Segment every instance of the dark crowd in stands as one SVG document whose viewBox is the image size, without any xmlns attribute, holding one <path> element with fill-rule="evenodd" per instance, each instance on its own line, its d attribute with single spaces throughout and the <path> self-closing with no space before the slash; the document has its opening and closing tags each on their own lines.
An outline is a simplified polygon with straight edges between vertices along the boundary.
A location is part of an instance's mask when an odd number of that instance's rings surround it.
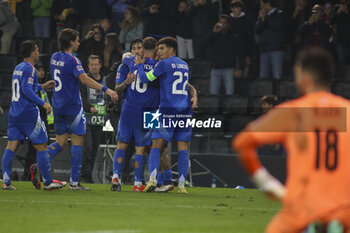
<svg viewBox="0 0 350 233">
<path fill-rule="evenodd" d="M 209 61 L 211 65 L 210 78 L 210 94 L 218 95 L 223 82 L 226 95 L 234 95 L 234 78 L 249 78 L 253 77 L 281 79 L 283 75 L 283 65 L 285 61 L 293 63 L 298 52 L 311 47 L 322 47 L 328 49 L 336 57 L 339 64 L 348 64 L 350 49 L 350 0 L 185 0 L 27 0 L 8 1 L 0 0 L 0 10 L 1 54 L 17 54 L 15 45 L 10 46 L 12 41 L 16 41 L 33 38 L 56 38 L 63 28 L 73 28 L 80 32 L 81 45 L 77 54 L 86 69 L 87 58 L 92 54 L 101 56 L 103 63 L 103 72 L 108 72 L 114 64 L 120 60 L 124 52 L 130 51 L 130 43 L 135 39 L 150 36 L 158 39 L 167 36 L 176 37 L 179 45 L 178 56 L 184 59 L 200 59 Z M 47 51 L 51 53 L 56 51 Z"/>
</svg>

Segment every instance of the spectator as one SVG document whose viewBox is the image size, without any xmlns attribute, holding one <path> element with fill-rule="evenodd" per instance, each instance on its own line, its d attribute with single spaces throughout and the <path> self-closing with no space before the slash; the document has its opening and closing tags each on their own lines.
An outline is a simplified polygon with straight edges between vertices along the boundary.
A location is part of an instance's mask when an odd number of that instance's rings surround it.
<svg viewBox="0 0 350 233">
<path fill-rule="evenodd" d="M 118 37 L 116 33 L 109 33 L 108 35 L 107 33 L 105 40 L 104 57 L 103 70 L 108 72 L 113 64 L 121 59 L 123 54 L 123 50 Z"/>
<path fill-rule="evenodd" d="M 259 156 L 285 156 L 286 154 L 284 149 L 282 145 L 278 144 L 274 144 L 276 145 L 269 145 L 258 148 L 258 152 Z M 272 109 L 278 104 L 278 97 L 274 95 L 266 95 L 261 98 L 261 105 L 263 114 L 265 114 Z"/>
<path fill-rule="evenodd" d="M 213 53 L 211 57 L 212 68 L 210 78 L 210 95 L 219 95 L 222 80 L 224 83 L 226 95 L 233 95 L 234 91 L 234 69 L 236 62 L 236 54 L 234 42 L 234 36 L 230 24 L 230 16 L 226 15 L 221 15 L 218 23 L 216 23 L 212 31 L 207 40 L 209 46 L 212 46 L 213 50 Z"/>
<path fill-rule="evenodd" d="M 113 27 L 112 22 L 108 19 L 106 18 L 102 20 L 100 24 L 102 27 L 104 31 L 104 34 L 107 35 L 108 33 L 112 33 L 113 31 Z"/>
<path fill-rule="evenodd" d="M 71 28 L 79 31 L 79 28 L 81 23 L 80 21 L 82 8 L 84 3 L 83 0 L 53 0 L 53 3 L 51 9 L 51 16 L 54 20 L 56 25 L 56 33 L 58 36 L 60 32 L 65 28 Z"/>
<path fill-rule="evenodd" d="M 107 3 L 110 8 L 111 6 L 111 20 L 113 24 L 113 31 L 114 31 L 118 34 L 119 34 L 121 29 L 119 26 L 120 22 L 122 22 L 124 19 L 124 15 L 127 8 L 132 2 L 131 0 L 107 0 Z"/>
<path fill-rule="evenodd" d="M 168 1 L 160 0 L 146 0 L 142 14 L 145 19 L 145 36 L 150 36 L 159 39 L 166 36 L 171 36 L 175 37 L 176 33 L 176 19 L 178 11 L 179 0 L 166 0 Z"/>
<path fill-rule="evenodd" d="M 285 36 L 283 32 L 283 19 L 282 12 L 275 7 L 275 0 L 261 0 L 261 8 L 258 20 L 255 27 L 255 31 L 257 35 L 257 40 L 259 48 L 260 54 L 260 71 L 259 78 L 269 78 L 272 72 L 273 78 L 280 79 L 282 76 L 282 64 L 284 56 L 285 42 Z"/>
<path fill-rule="evenodd" d="M 302 40 L 299 38 L 297 38 L 298 33 L 297 35 L 298 30 L 311 15 L 311 7 L 308 6 L 308 4 L 307 0 L 295 0 L 295 9 L 293 15 L 293 21 L 292 25 L 293 32 L 293 36 L 297 43 L 298 43 Z"/>
<path fill-rule="evenodd" d="M 35 37 L 49 38 L 50 36 L 50 28 L 51 24 L 50 17 L 50 13 L 53 1 L 54 0 L 48 0 L 44 1 L 38 0 L 31 0 L 31 5 L 32 11 L 34 18 L 34 27 Z"/>
<path fill-rule="evenodd" d="M 133 40 L 138 38 L 142 38 L 143 34 L 143 23 L 142 23 L 140 14 L 138 8 L 133 7 L 129 6 L 126 11 L 125 13 L 123 22 L 119 24 L 121 31 L 119 37 L 120 43 L 124 44 L 125 52 L 129 51 L 130 44 Z"/>
<path fill-rule="evenodd" d="M 2 33 L 0 54 L 9 54 L 11 47 L 11 43 L 13 39 L 14 36 L 20 27 L 20 24 L 9 6 L 7 2 L 0 2 L 0 30 Z"/>
<path fill-rule="evenodd" d="M 219 6 L 218 1 L 200 0 L 194 0 L 194 1 L 189 10 L 189 14 L 192 18 L 193 36 L 193 46 L 196 59 L 197 58 L 205 58 L 206 56 L 205 39 L 210 33 L 218 18 Z"/>
<path fill-rule="evenodd" d="M 191 17 L 188 15 L 187 10 L 188 5 L 187 0 L 180 0 L 178 8 L 179 12 L 178 16 L 177 17 L 177 33 L 176 37 L 178 44 L 178 56 L 183 59 L 193 59 L 194 57 L 193 45 L 192 34 L 192 30 Z"/>
<path fill-rule="evenodd" d="M 235 72 L 235 77 L 243 77 L 244 73 L 246 67 L 250 65 L 254 47 L 255 47 L 254 43 L 254 39 L 252 31 L 250 30 L 252 27 L 247 18 L 245 12 L 243 12 L 244 6 L 242 2 L 236 0 L 231 3 L 231 27 L 234 35 L 235 41 L 234 40 L 235 50 L 237 55 L 238 61 L 238 68 Z"/>
<path fill-rule="evenodd" d="M 328 24 L 330 24 L 330 22 L 333 17 L 333 8 L 331 4 L 330 3 L 326 3 L 324 6 L 324 21 Z"/>
<path fill-rule="evenodd" d="M 79 46 L 78 55 L 81 61 L 84 68 L 86 68 L 86 62 L 88 61 L 88 57 L 91 55 L 98 55 L 102 60 L 104 57 L 104 48 L 105 44 L 103 39 L 104 37 L 104 33 L 103 29 L 100 24 L 94 24 L 90 29 L 88 33 L 85 37 L 85 38 L 81 40 L 81 45 Z"/>
<path fill-rule="evenodd" d="M 324 10 L 323 6 L 319 5 L 315 5 L 312 9 L 312 16 L 303 25 L 299 30 L 299 34 L 302 40 L 302 49 L 305 49 L 309 47 L 321 47 L 325 49 L 329 49 L 329 40 L 332 32 L 331 28 L 323 19 L 324 14 Z"/>
<path fill-rule="evenodd" d="M 343 64 L 345 64 L 347 59 L 348 57 L 349 59 L 350 51 L 350 8 L 349 6 L 350 2 L 347 0 L 341 0 L 339 5 L 335 5 L 335 14 L 333 19 L 332 20 L 332 24 L 334 25 L 335 29 L 335 36 L 336 50 L 338 61 Z"/>
<path fill-rule="evenodd" d="M 82 29 L 81 33 L 84 37 L 93 24 L 99 24 L 103 21 L 102 20 L 108 17 L 107 10 L 107 1 L 105 0 L 85 0 L 83 6 L 82 10 L 82 14 L 81 14 L 83 18 L 82 21 Z"/>
<path fill-rule="evenodd" d="M 84 85 L 80 85 L 81 98 L 83 104 L 83 108 L 85 112 L 87 125 L 86 126 L 86 133 L 84 137 L 83 157 L 81 173 L 81 179 L 86 183 L 92 183 L 92 173 L 94 166 L 95 160 L 100 143 L 102 135 L 102 127 L 104 126 L 106 119 L 106 106 L 104 98 L 104 93 L 88 87 Z M 93 79 L 97 82 L 103 85 L 105 84 L 105 79 L 100 72 L 100 70 L 102 67 L 102 62 L 100 57 L 96 55 L 91 55 L 88 59 L 88 76 Z"/>
</svg>

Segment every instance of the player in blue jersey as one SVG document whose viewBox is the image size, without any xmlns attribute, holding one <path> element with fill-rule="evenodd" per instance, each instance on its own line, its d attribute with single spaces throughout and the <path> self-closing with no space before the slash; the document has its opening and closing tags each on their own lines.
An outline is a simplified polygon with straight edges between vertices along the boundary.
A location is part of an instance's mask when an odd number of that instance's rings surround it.
<svg viewBox="0 0 350 233">
<path fill-rule="evenodd" d="M 52 110 L 51 106 L 37 96 L 36 92 L 42 89 L 47 89 L 55 86 L 55 81 L 49 81 L 42 85 L 38 85 L 38 81 L 37 72 L 33 65 L 39 61 L 39 51 L 35 41 L 29 40 L 21 43 L 20 48 L 20 54 L 25 60 L 15 67 L 12 78 L 12 99 L 9 113 L 8 134 L 8 141 L 7 146 L 2 158 L 2 169 L 4 182 L 3 187 L 4 190 L 13 190 L 17 189 L 11 183 L 10 177 L 12 168 L 12 162 L 14 154 L 22 141 L 23 143 L 26 137 L 30 140 L 37 151 L 37 162 L 44 181 L 44 190 L 50 190 L 62 188 L 66 182 L 54 182 L 50 175 L 50 164 L 48 158 L 48 148 L 47 144 L 48 138 L 44 122 L 41 120 L 38 105 L 44 107 L 49 114 Z"/>
<path fill-rule="evenodd" d="M 78 32 L 72 29 L 67 28 L 62 31 L 59 36 L 59 46 L 61 51 L 53 54 L 50 63 L 50 70 L 52 79 L 56 81 L 56 85 L 53 92 L 53 96 L 52 100 L 54 116 L 54 122 L 56 137 L 56 142 L 49 146 L 49 157 L 50 161 L 60 152 L 67 143 L 70 136 L 72 144 L 71 155 L 71 172 L 69 186 L 69 190 L 90 190 L 79 184 L 79 180 L 82 158 L 83 135 L 85 134 L 85 129 L 86 119 L 84 115 L 79 87 L 79 81 L 83 84 L 91 88 L 104 92 L 111 97 L 112 101 L 116 101 L 119 97 L 114 91 L 100 84 L 87 76 L 83 68 L 79 59 L 71 54 L 77 51 L 80 44 Z"/>
<path fill-rule="evenodd" d="M 125 157 L 125 153 L 132 138 L 135 138 L 135 148 L 136 152 L 135 161 L 135 181 L 133 191 L 138 192 L 142 192 L 144 188 L 142 182 L 145 160 L 145 146 L 150 140 L 151 132 L 143 129 L 143 108 L 147 107 L 151 109 L 155 109 L 158 108 L 159 102 L 159 89 L 157 83 L 142 83 L 138 76 L 134 77 L 137 73 L 136 67 L 134 64 L 135 55 L 130 57 L 124 57 L 123 61 L 124 69 L 130 74 L 120 73 L 117 82 L 121 84 L 116 86 L 116 90 L 119 94 L 122 90 L 126 89 L 125 98 L 122 107 L 121 115 L 118 127 L 117 136 L 117 148 L 114 155 L 113 174 L 111 189 L 113 191 L 120 191 L 120 177 L 123 169 Z M 155 56 L 157 45 L 157 41 L 151 37 L 146 37 L 142 42 L 142 46 L 144 50 L 145 62 L 144 64 L 145 70 L 149 71 L 153 68 L 157 61 L 152 58 Z"/>
<path fill-rule="evenodd" d="M 138 73 L 140 78 L 143 83 L 147 83 L 159 78 L 160 86 L 160 99 L 159 114 L 153 116 L 155 119 L 163 114 L 163 120 L 166 115 L 170 116 L 173 115 L 177 117 L 170 119 L 177 122 L 182 121 L 187 122 L 192 113 L 192 106 L 189 94 L 188 82 L 190 77 L 189 68 L 186 62 L 175 56 L 177 48 L 177 40 L 171 37 L 166 37 L 159 40 L 158 54 L 161 61 L 150 71 L 146 73 L 142 64 L 144 59 L 137 57 L 136 61 Z M 187 193 L 184 185 L 187 174 L 189 164 L 188 149 L 188 143 L 191 138 L 191 129 L 188 124 L 167 127 L 163 124 L 160 129 L 155 129 L 152 134 L 152 147 L 149 160 L 150 180 L 144 191 L 147 192 L 153 191 L 156 187 L 157 183 L 156 177 L 158 168 L 160 163 L 160 156 L 161 150 L 165 142 L 169 142 L 174 137 L 176 138 L 179 154 L 178 162 L 179 176 L 179 183 L 178 187 L 180 193 Z"/>
</svg>

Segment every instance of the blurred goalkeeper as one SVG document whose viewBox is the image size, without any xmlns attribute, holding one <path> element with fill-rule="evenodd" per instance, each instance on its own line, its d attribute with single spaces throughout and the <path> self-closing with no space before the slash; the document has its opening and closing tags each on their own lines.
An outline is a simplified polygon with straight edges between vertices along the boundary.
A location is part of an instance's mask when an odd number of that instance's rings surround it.
<svg viewBox="0 0 350 233">
<path fill-rule="evenodd" d="M 333 69 L 333 61 L 328 53 L 319 49 L 315 49 L 302 54 L 298 59 L 295 66 L 295 84 L 303 96 L 297 99 L 279 105 L 257 120 L 249 124 L 233 141 L 233 147 L 238 151 L 241 162 L 251 176 L 254 183 L 271 197 L 283 201 L 283 209 L 271 220 L 266 229 L 266 233 L 299 233 L 308 227 L 309 232 L 350 232 L 350 171 L 349 167 L 350 163 L 349 149 L 350 135 L 350 110 L 350 101 L 329 92 Z M 260 163 L 255 150 L 262 145 L 282 143 L 287 151 L 287 178 L 285 187 L 273 177 L 267 171 Z"/>
</svg>

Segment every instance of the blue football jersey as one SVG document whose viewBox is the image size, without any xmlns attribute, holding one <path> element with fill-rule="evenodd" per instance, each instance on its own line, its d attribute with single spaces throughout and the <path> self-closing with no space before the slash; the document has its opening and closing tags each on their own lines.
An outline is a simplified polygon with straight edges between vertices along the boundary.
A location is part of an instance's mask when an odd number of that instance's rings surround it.
<svg viewBox="0 0 350 233">
<path fill-rule="evenodd" d="M 38 85 L 38 79 L 36 69 L 30 63 L 26 62 L 22 62 L 16 66 L 12 78 L 12 96 L 10 109 L 9 114 L 9 121 L 14 121 L 31 118 L 37 118 L 38 112 L 37 104 L 43 106 L 45 102 L 40 98 L 36 94 L 39 88 Z"/>
<path fill-rule="evenodd" d="M 174 56 L 169 58 L 159 61 L 155 66 L 152 72 L 154 76 L 158 78 L 160 83 L 160 109 L 172 109 L 176 112 L 184 110 L 191 113 L 191 104 L 189 95 L 188 90 L 188 85 L 190 78 L 189 66 L 186 62 L 181 59 Z"/>
<path fill-rule="evenodd" d="M 52 104 L 54 113 L 65 114 L 74 114 L 80 111 L 82 107 L 82 104 L 79 87 L 79 82 L 78 75 L 85 73 L 83 68 L 79 59 L 68 53 L 62 52 L 56 52 L 51 56 L 50 66 L 51 78 L 56 81 L 56 85 L 53 91 Z"/>
<path fill-rule="evenodd" d="M 146 83 L 142 83 L 137 71 L 137 67 L 134 62 L 135 56 L 131 56 L 133 57 L 128 57 L 124 58 L 123 63 L 128 68 L 128 72 L 121 73 L 119 79 L 120 83 L 124 82 L 129 72 L 136 74 L 135 80 L 127 87 L 125 99 L 124 104 L 135 107 L 149 107 L 153 108 L 159 106 L 159 82 Z M 151 58 L 145 58 L 144 68 L 145 72 L 152 70 L 157 62 L 157 61 Z"/>
</svg>

